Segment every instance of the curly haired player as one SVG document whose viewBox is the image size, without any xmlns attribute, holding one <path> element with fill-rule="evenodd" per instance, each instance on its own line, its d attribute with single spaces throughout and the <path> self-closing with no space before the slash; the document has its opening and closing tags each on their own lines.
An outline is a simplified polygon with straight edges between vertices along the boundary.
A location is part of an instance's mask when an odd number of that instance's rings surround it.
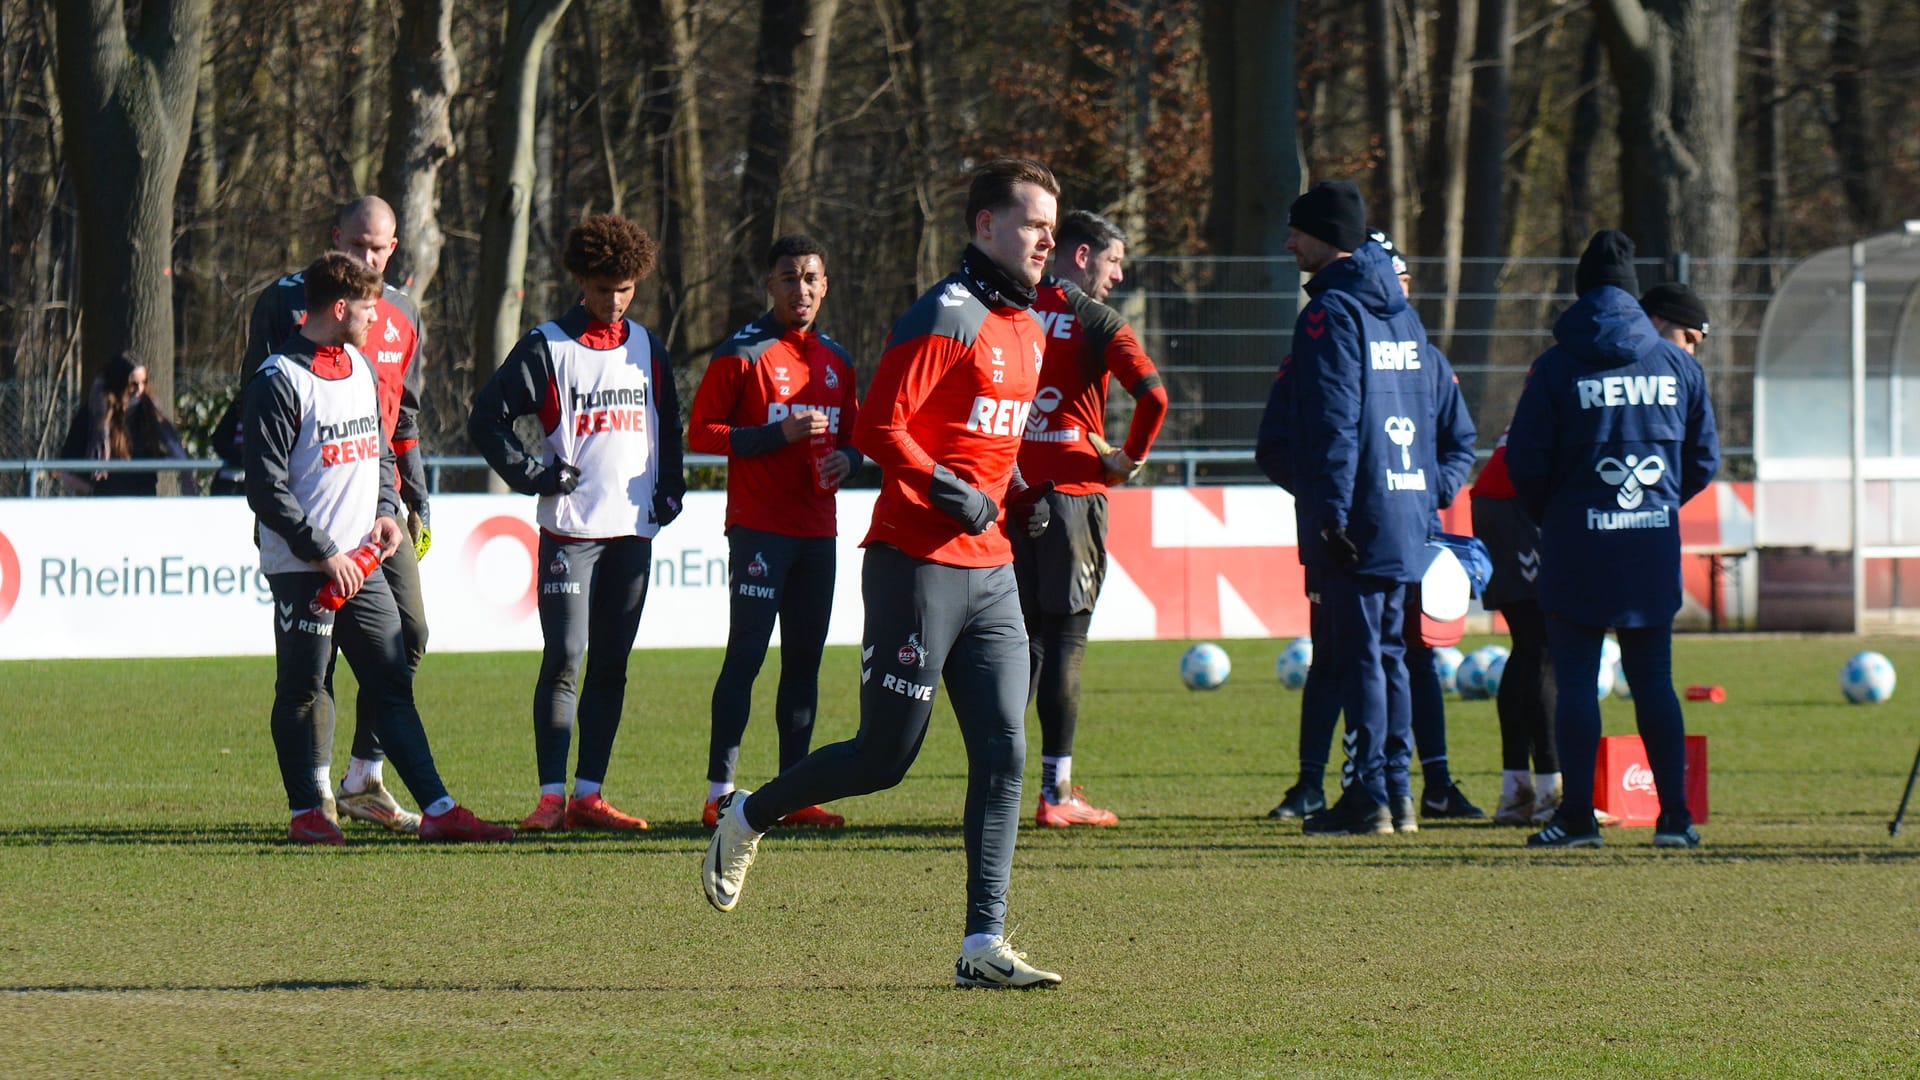
<svg viewBox="0 0 1920 1080">
<path fill-rule="evenodd" d="M 557 320 L 542 323 L 520 340 L 474 402 L 468 433 L 496 472 L 517 492 L 539 496 L 538 607 L 545 646 L 533 704 L 539 791 L 537 806 L 520 824 L 524 832 L 576 828 L 645 829 L 646 821 L 617 809 L 600 794 L 624 704 L 627 666 L 650 582 L 652 538 L 678 515 L 685 490 L 678 399 L 668 353 L 654 333 L 626 316 L 637 286 L 653 269 L 657 244 L 627 219 L 602 214 L 585 220 L 567 236 L 562 261 L 581 289 L 581 301 Z M 511 425 L 520 416 L 538 417 L 547 453 L 540 460 L 526 454 Z M 576 717 L 581 737 L 571 802 L 567 798 L 566 769 Z M 586 654 L 584 678 L 575 683 Z"/>
</svg>

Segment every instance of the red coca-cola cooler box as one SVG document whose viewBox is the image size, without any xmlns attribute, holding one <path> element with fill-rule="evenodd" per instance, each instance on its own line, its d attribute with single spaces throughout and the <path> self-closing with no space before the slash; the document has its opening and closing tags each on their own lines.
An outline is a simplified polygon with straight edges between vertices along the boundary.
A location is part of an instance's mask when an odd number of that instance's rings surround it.
<svg viewBox="0 0 1920 1080">
<path fill-rule="evenodd" d="M 1595 807 L 1618 818 L 1622 826 L 1654 826 L 1659 814 L 1659 801 L 1641 737 L 1635 736 L 1605 736 L 1601 738 L 1596 766 Z M 1685 795 L 1694 823 L 1705 823 L 1708 819 L 1708 760 L 1706 735 L 1688 735 L 1685 740 L 1686 774 Z"/>
</svg>

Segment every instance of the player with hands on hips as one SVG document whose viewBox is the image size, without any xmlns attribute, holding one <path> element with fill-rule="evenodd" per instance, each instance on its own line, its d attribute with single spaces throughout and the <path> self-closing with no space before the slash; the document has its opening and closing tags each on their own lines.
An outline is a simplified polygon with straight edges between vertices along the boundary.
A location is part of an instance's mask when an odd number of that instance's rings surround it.
<svg viewBox="0 0 1920 1080">
<path fill-rule="evenodd" d="M 533 712 L 539 794 L 535 808 L 519 825 L 523 831 L 575 829 L 645 830 L 646 820 L 617 809 L 601 793 L 624 708 L 628 663 L 650 583 L 652 537 L 679 514 L 685 487 L 678 400 L 669 356 L 655 334 L 626 315 L 638 285 L 653 269 L 657 245 L 647 233 L 625 218 L 597 214 L 569 231 L 562 257 L 582 299 L 560 318 L 541 324 L 520 340 L 475 400 L 468 433 L 491 467 L 517 492 L 538 496 L 537 602 L 544 643 Z M 518 416 L 536 416 L 544 433 L 544 457 L 527 455 L 511 425 Z M 576 722 L 580 737 L 571 801 L 567 796 L 566 770 Z"/>
</svg>

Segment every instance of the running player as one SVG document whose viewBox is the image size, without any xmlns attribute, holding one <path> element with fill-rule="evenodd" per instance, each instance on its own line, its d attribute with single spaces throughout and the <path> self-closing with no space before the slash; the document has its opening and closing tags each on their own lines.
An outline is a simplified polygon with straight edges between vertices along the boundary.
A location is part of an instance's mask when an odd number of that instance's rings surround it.
<svg viewBox="0 0 1920 1080">
<path fill-rule="evenodd" d="M 309 266 L 303 277 L 309 312 L 302 328 L 261 363 L 245 394 L 243 413 L 248 504 L 256 516 L 262 571 L 268 578 L 275 602 L 277 675 L 271 726 L 292 816 L 288 835 L 294 842 L 340 845 L 345 839 L 322 805 L 329 778 L 333 712 L 324 706 L 323 682 L 336 646 L 345 654 L 374 710 L 377 735 L 425 813 L 416 830 L 422 839 L 478 841 L 511 839 L 511 830 L 479 821 L 449 796 L 438 775 L 416 707 L 399 616 L 383 569 L 360 567 L 344 548 L 370 541 L 385 559 L 406 547 L 394 483 L 394 455 L 381 421 L 374 369 L 360 350 L 377 318 L 381 276 L 367 263 L 333 251 Z M 336 613 L 320 605 L 315 595 L 329 584 L 346 600 Z"/>
<path fill-rule="evenodd" d="M 882 468 L 882 485 L 866 540 L 860 729 L 852 740 L 820 748 L 754 793 L 738 789 L 720 799 L 720 818 L 703 865 L 703 888 L 717 910 L 733 911 L 764 831 L 798 808 L 892 787 L 904 777 L 926 734 L 939 678 L 944 676 L 970 760 L 963 826 L 968 867 L 965 931 L 954 972 L 959 986 L 1020 987 L 1056 985 L 1061 976 L 1032 966 L 1006 943 L 1003 930 L 1025 755 L 1024 700 L 1030 662 L 1007 530 L 1046 528 L 1045 485 L 1025 489 L 1015 462 L 1045 354 L 1040 324 L 1030 311 L 1053 242 L 1058 186 L 1049 170 L 1034 161 L 1000 159 L 978 169 L 969 192 L 966 216 L 972 239 L 956 272 L 922 296 L 896 324 L 855 429 L 855 443 Z"/>
<path fill-rule="evenodd" d="M 538 608 L 545 645 L 533 703 L 539 794 L 537 806 L 519 826 L 526 831 L 584 828 L 646 829 L 646 821 L 617 809 L 600 794 L 623 709 L 628 661 L 651 579 L 651 539 L 679 514 L 685 489 L 678 399 L 668 354 L 654 333 L 625 316 L 638 284 L 653 268 L 657 245 L 649 235 L 627 219 L 602 214 L 587 219 L 568 233 L 562 258 L 583 299 L 559 319 L 540 324 L 517 344 L 474 402 L 468 433 L 494 470 L 517 492 L 539 495 Z M 511 423 L 519 416 L 536 416 L 545 434 L 545 461 L 526 455 Z M 580 743 L 571 803 L 566 796 L 566 767 L 577 713 Z M 584 680 L 575 693 L 583 653 L 586 657 Z"/>
<path fill-rule="evenodd" d="M 1020 471 L 1029 483 L 1052 480 L 1050 529 L 1037 540 L 1028 540 L 1017 531 L 1011 536 L 1032 665 L 1028 699 L 1037 701 L 1042 730 L 1042 770 L 1036 820 L 1041 827 L 1110 826 L 1118 822 L 1114 812 L 1091 805 L 1070 776 L 1080 701 L 1080 673 L 1093 611 L 1106 572 L 1107 486 L 1123 483 L 1143 464 L 1167 412 L 1168 397 L 1159 375 L 1125 319 L 1103 302 L 1122 279 L 1127 237 L 1116 225 L 1091 212 L 1078 209 L 1064 217 L 1057 234 L 1053 275 L 1041 280 L 1034 309 L 1047 333 L 1046 360 L 1019 454 Z M 1136 400 L 1126 443 L 1117 449 L 1104 440 L 1109 374 Z"/>
<path fill-rule="evenodd" d="M 711 360 L 693 403 L 687 439 L 694 451 L 728 455 L 726 532 L 730 548 L 730 631 L 726 655 L 712 695 L 708 791 L 702 819 L 709 828 L 718 824 L 718 799 L 732 789 L 740 745 L 749 718 L 752 686 L 764 661 L 776 616 L 782 631 L 781 671 L 775 711 L 781 769 L 792 768 L 809 750 L 817 703 L 818 673 L 831 611 L 837 563 L 835 489 L 864 459 L 851 445 L 857 399 L 852 361 L 841 345 L 814 329 L 828 286 L 825 248 L 807 235 L 778 238 L 769 249 L 767 286 L 771 309 L 730 337 Z M 809 805 L 782 818 L 780 824 L 839 827 L 843 817 Z"/>
<path fill-rule="evenodd" d="M 417 305 L 405 292 L 383 282 L 367 353 L 377 377 L 382 431 L 392 445 L 396 456 L 398 493 L 407 509 L 407 524 L 412 539 L 383 563 L 383 572 L 399 614 L 409 670 L 417 672 L 429 639 L 418 563 L 430 544 L 430 507 L 417 423 L 422 385 L 420 356 L 423 337 Z M 378 700 L 363 687 L 356 701 L 356 724 L 349 765 L 337 791 L 323 791 L 324 807 L 332 817 L 340 812 L 396 831 L 417 832 L 420 816 L 401 807 L 384 786 L 384 754 L 377 737 Z M 253 309 L 242 367 L 243 389 L 266 359 L 300 327 L 309 309 L 303 272 L 280 278 L 260 294 Z M 381 275 L 398 246 L 396 217 L 388 203 L 376 196 L 363 196 L 340 208 L 332 233 L 332 249 L 365 263 Z M 333 661 L 329 661 L 320 707 L 333 711 Z M 331 762 L 332 746 L 320 748 L 323 760 Z M 245 427 L 234 432 L 244 445 Z"/>
</svg>

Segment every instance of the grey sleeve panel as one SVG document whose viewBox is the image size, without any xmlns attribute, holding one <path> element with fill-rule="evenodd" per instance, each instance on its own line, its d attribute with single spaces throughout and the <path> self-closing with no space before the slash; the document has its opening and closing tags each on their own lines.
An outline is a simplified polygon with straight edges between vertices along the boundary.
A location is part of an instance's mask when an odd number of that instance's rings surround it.
<svg viewBox="0 0 1920 1080">
<path fill-rule="evenodd" d="M 384 298 L 402 311 L 410 322 L 415 334 L 414 349 L 403 374 L 400 400 L 393 438 L 395 442 L 419 439 L 418 416 L 424 383 L 423 363 L 424 351 L 424 328 L 417 303 L 404 292 L 389 285 L 385 287 Z M 402 476 L 403 486 L 413 478 Z M 420 478 L 424 485 L 424 472 Z"/>
<path fill-rule="evenodd" d="M 737 356 L 751 363 L 757 362 L 770 346 L 779 340 L 781 334 L 779 326 L 768 316 L 764 315 L 747 324 L 728 339 L 716 352 L 716 356 Z"/>
<path fill-rule="evenodd" d="M 477 396 L 468 420 L 468 434 L 472 442 L 493 469 L 516 493 L 538 494 L 538 477 L 546 470 L 543 464 L 526 453 L 512 425 L 516 417 L 540 413 L 553 376 L 551 358 L 544 336 L 536 330 L 523 337 Z"/>
<path fill-rule="evenodd" d="M 781 430 L 781 424 L 777 422 L 751 427 L 733 427 L 730 434 L 730 451 L 734 456 L 751 457 L 782 449 L 789 444 Z"/>
<path fill-rule="evenodd" d="M 251 382 L 245 391 L 245 423 L 248 436 L 243 445 L 247 500 L 259 523 L 284 538 L 293 556 L 315 563 L 341 551 L 326 532 L 313 524 L 292 493 L 289 484 L 291 451 L 299 430 L 299 405 L 289 380 L 267 373 Z"/>
<path fill-rule="evenodd" d="M 954 275 L 944 280 L 926 293 L 895 323 L 887 343 L 889 349 L 901 343 L 928 337 L 950 338 L 970 347 L 975 342 L 989 313 L 987 307 Z"/>
</svg>

